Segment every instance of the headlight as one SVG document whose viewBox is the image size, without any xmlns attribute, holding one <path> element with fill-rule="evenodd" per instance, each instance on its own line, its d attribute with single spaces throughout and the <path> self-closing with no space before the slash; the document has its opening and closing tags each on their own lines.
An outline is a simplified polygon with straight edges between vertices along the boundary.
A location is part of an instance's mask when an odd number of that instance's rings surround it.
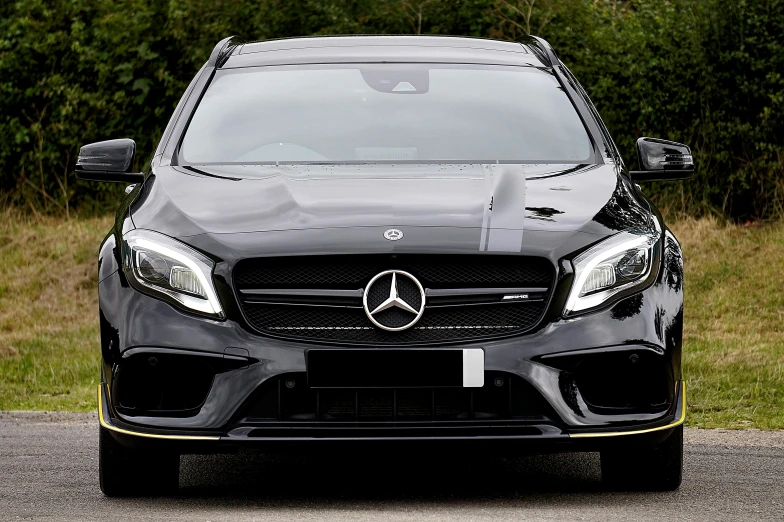
<svg viewBox="0 0 784 522">
<path fill-rule="evenodd" d="M 201 314 L 220 319 L 225 317 L 212 282 L 214 262 L 194 249 L 167 236 L 146 230 L 132 230 L 123 237 L 123 265 L 125 273 L 131 283 L 141 291 L 163 299 L 181 307 Z"/>
<path fill-rule="evenodd" d="M 627 232 L 621 232 L 601 242 L 578 256 L 572 261 L 574 269 L 574 282 L 565 307 L 565 315 L 573 314 L 601 306 L 613 297 L 618 298 L 650 283 L 655 275 L 653 266 L 658 258 L 658 244 L 661 233 L 658 231 L 652 234 L 640 235 Z"/>
</svg>

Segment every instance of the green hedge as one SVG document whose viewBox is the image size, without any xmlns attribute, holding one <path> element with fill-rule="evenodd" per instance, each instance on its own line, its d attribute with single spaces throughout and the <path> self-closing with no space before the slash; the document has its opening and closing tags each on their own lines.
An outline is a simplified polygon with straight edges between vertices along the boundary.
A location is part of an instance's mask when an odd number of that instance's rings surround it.
<svg viewBox="0 0 784 522">
<path fill-rule="evenodd" d="M 151 152 L 183 90 L 218 40 L 233 33 L 256 39 L 315 34 L 419 33 L 454 34 L 514 39 L 528 32 L 546 37 L 590 93 L 632 168 L 635 160 L 634 143 L 639 136 L 655 136 L 692 144 L 699 167 L 694 182 L 650 186 L 661 207 L 678 212 L 723 214 L 740 220 L 779 217 L 784 199 L 784 112 L 784 1 L 774 0 L 439 0 L 112 0 L 24 0 L 0 5 L 0 201 L 51 213 L 99 211 L 113 206 L 119 188 L 75 182 L 72 169 L 80 143 L 119 137 L 136 138 L 142 162 Z"/>
</svg>

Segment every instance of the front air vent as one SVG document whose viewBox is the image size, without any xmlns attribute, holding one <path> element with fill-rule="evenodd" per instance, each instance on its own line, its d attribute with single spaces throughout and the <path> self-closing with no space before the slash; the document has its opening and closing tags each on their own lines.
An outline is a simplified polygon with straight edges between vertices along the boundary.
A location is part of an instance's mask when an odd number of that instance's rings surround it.
<svg viewBox="0 0 784 522">
<path fill-rule="evenodd" d="M 204 357 L 162 354 L 157 353 L 140 353 L 118 363 L 112 389 L 115 408 L 126 416 L 152 416 L 185 417 L 196 415 L 204 402 L 211 388 L 215 374 L 223 369 L 209 364 Z"/>
</svg>

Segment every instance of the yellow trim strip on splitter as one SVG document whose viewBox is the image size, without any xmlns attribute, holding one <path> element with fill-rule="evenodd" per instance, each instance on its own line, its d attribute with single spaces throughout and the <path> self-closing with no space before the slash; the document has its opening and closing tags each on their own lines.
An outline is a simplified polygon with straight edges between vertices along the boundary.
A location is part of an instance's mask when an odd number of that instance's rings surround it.
<svg viewBox="0 0 784 522">
<path fill-rule="evenodd" d="M 182 435 L 174 435 L 154 434 L 132 431 L 120 428 L 109 424 L 105 421 L 103 413 L 102 395 L 101 384 L 98 387 L 98 405 L 99 421 L 101 426 L 112 431 L 128 435 L 142 437 L 158 439 L 181 440 L 199 440 L 204 441 L 208 440 L 212 441 L 219 440 L 220 436 L 204 436 Z"/>
<path fill-rule="evenodd" d="M 128 435 L 142 437 L 158 439 L 215 441 L 221 438 L 218 436 L 168 435 L 136 432 L 120 428 L 109 424 L 105 421 L 103 413 L 102 395 L 101 384 L 98 387 L 98 409 L 100 425 L 105 428 L 116 432 Z M 686 382 L 682 381 L 682 409 L 681 416 L 677 421 L 663 426 L 641 430 L 610 432 L 585 433 L 569 434 L 569 438 L 584 438 L 607 437 L 644 434 L 664 430 L 675 427 L 681 424 L 685 421 L 686 413 Z"/>
<path fill-rule="evenodd" d="M 584 433 L 570 434 L 569 438 L 582 438 L 605 437 L 642 434 L 669 429 L 684 423 L 686 415 L 686 382 L 682 381 L 682 410 L 681 417 L 676 421 L 667 425 L 653 428 L 631 431 L 606 432 L 590 433 Z"/>
</svg>

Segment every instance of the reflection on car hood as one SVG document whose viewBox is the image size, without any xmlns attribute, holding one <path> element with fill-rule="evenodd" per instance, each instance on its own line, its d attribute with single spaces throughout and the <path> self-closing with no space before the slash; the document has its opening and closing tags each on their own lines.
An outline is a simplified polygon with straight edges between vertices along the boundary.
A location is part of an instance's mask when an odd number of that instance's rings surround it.
<svg viewBox="0 0 784 522">
<path fill-rule="evenodd" d="M 592 241 L 621 229 L 646 226 L 646 216 L 618 176 L 613 165 L 438 165 L 323 165 L 158 167 L 147 181 L 141 195 L 145 205 L 136 205 L 132 216 L 136 227 L 154 229 L 174 237 L 264 232 L 309 231 L 329 229 L 391 228 L 436 227 L 453 230 L 465 229 L 478 238 L 480 250 L 521 251 L 522 244 L 539 237 L 542 244 L 560 241 L 578 231 L 593 237 Z"/>
</svg>

